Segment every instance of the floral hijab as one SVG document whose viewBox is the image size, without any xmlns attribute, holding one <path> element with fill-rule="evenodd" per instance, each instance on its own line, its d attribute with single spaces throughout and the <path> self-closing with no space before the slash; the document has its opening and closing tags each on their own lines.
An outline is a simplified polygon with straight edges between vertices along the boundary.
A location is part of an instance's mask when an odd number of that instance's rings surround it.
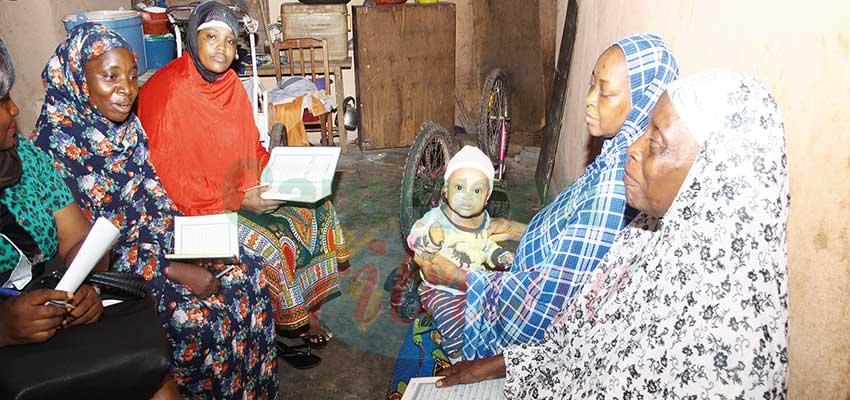
<svg viewBox="0 0 850 400">
<path fill-rule="evenodd" d="M 669 85 L 668 91 L 674 107 L 701 147 L 695 162 L 668 212 L 658 221 L 641 213 L 621 234 L 576 302 L 553 323 L 542 343 L 509 348 L 505 353 L 508 376 L 505 388 L 509 398 L 640 398 L 785 398 L 787 359 L 787 269 L 786 226 L 790 199 L 783 122 L 773 97 L 762 84 L 737 72 L 708 71 Z"/>
<path fill-rule="evenodd" d="M 69 187 L 86 215 L 91 221 L 101 216 L 111 220 L 122 231 L 118 243 L 114 249 L 113 264 L 116 269 L 135 271 L 150 280 L 160 273 L 139 252 L 148 249 L 151 254 L 162 254 L 160 247 L 170 248 L 172 243 L 170 231 L 171 215 L 176 212 L 172 202 L 165 193 L 148 158 L 147 139 L 138 118 L 132 113 L 124 123 L 116 124 L 109 120 L 91 103 L 84 73 L 84 63 L 115 48 L 131 49 L 130 45 L 119 35 L 103 25 L 87 23 L 75 27 L 49 60 L 42 74 L 43 83 L 46 89 L 45 103 L 36 125 L 38 133 L 34 143 L 54 157 L 54 165 Z"/>
</svg>

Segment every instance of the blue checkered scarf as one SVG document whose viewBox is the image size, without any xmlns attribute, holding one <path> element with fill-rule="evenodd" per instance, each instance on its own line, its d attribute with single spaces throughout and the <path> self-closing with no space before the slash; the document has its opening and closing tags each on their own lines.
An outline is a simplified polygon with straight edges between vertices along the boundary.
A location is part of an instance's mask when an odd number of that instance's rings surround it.
<svg viewBox="0 0 850 400">
<path fill-rule="evenodd" d="M 631 90 L 632 109 L 618 134 L 605 140 L 601 152 L 578 179 L 565 189 L 555 200 L 532 219 L 519 245 L 511 272 L 469 272 L 467 280 L 468 286 L 466 306 L 463 355 L 465 359 L 476 359 L 497 354 L 506 346 L 540 340 L 554 317 L 581 289 L 608 250 L 617 234 L 634 216 L 633 210 L 627 207 L 623 182 L 626 150 L 647 127 L 650 112 L 667 85 L 678 77 L 678 66 L 669 48 L 660 37 L 648 33 L 628 36 L 615 43 L 624 52 L 627 63 Z"/>
</svg>

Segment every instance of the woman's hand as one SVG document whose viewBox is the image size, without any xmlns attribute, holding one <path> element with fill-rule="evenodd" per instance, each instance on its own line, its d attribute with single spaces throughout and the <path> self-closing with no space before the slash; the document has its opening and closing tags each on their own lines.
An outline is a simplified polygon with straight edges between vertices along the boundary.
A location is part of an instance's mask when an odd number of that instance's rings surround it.
<svg viewBox="0 0 850 400">
<path fill-rule="evenodd" d="M 436 387 L 446 387 L 461 384 L 468 384 L 490 379 L 500 378 L 506 376 L 506 369 L 503 355 L 498 355 L 492 357 L 470 361 L 463 361 L 450 367 L 441 370 L 436 373 L 437 376 L 444 376 L 444 378 L 436 382 Z"/>
<path fill-rule="evenodd" d="M 70 301 L 74 297 L 68 292 L 46 289 L 40 289 L 10 298 L 0 303 L 0 346 L 29 343 L 43 342 L 52 337 L 60 327 L 66 317 L 66 309 L 62 307 L 44 304 L 49 300 L 60 301 Z"/>
<path fill-rule="evenodd" d="M 421 270 L 426 280 L 433 284 L 447 286 L 464 291 L 467 289 L 466 277 L 468 272 L 460 268 L 444 257 L 437 254 L 433 256 L 430 260 L 425 259 L 417 255 L 414 260 Z"/>
<path fill-rule="evenodd" d="M 490 239 L 491 239 L 497 242 L 501 242 L 507 240 L 520 241 L 528 225 L 503 218 L 492 218 L 487 229 Z"/>
<path fill-rule="evenodd" d="M 165 270 L 166 277 L 171 280 L 180 283 L 189 288 L 189 290 L 199 298 L 206 298 L 218 292 L 220 288 L 220 283 L 211 272 L 204 268 L 193 264 L 176 262 L 172 262 Z"/>
<path fill-rule="evenodd" d="M 283 201 L 263 199 L 260 195 L 268 189 L 268 185 L 259 187 L 253 188 L 246 191 L 241 204 L 241 208 L 255 214 L 270 214 L 282 205 Z"/>
<path fill-rule="evenodd" d="M 70 313 L 65 323 L 67 326 L 74 326 L 92 323 L 98 321 L 102 315 L 103 308 L 100 296 L 93 286 L 87 284 L 81 286 L 74 295 L 70 304 L 75 306 L 74 310 Z"/>
</svg>

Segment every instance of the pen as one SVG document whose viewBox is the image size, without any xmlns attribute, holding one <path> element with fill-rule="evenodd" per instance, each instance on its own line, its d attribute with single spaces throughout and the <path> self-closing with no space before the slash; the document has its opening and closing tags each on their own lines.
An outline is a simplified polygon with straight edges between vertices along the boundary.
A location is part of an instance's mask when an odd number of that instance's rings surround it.
<svg viewBox="0 0 850 400">
<path fill-rule="evenodd" d="M 10 297 L 17 296 L 21 294 L 21 292 L 17 290 L 9 288 L 0 288 L 0 296 Z"/>
<path fill-rule="evenodd" d="M 243 192 L 245 192 L 263 187 L 269 186 L 269 184 L 267 183 L 262 183 L 257 185 L 256 185 L 243 190 Z"/>
<path fill-rule="evenodd" d="M 64 308 L 65 310 L 69 312 L 74 310 L 75 306 L 71 304 L 65 302 L 59 301 L 50 300 L 45 303 L 45 305 L 51 305 Z"/>
<path fill-rule="evenodd" d="M 215 276 L 216 279 L 219 279 L 227 273 L 234 269 L 237 266 L 235 265 L 231 265 L 229 266 L 217 274 Z"/>
</svg>

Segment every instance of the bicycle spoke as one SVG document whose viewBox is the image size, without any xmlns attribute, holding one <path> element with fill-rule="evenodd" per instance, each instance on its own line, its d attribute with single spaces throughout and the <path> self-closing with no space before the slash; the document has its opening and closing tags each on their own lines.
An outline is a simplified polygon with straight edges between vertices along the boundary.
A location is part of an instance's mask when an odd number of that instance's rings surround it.
<svg viewBox="0 0 850 400">
<path fill-rule="evenodd" d="M 444 173 L 448 150 L 446 145 L 439 140 L 434 140 L 426 145 L 423 150 L 415 175 L 413 193 L 413 202 L 412 206 L 416 209 L 426 209 L 431 208 L 439 204 L 442 186 L 442 174 Z"/>
</svg>

